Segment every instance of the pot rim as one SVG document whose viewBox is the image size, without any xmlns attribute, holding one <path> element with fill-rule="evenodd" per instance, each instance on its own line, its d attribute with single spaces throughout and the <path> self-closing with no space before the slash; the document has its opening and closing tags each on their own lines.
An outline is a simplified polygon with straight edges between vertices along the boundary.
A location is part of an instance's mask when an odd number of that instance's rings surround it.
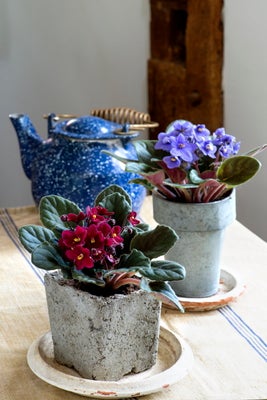
<svg viewBox="0 0 267 400">
<path fill-rule="evenodd" d="M 208 202 L 183 202 L 175 201 L 165 198 L 159 194 L 157 190 L 152 191 L 152 197 L 155 197 L 163 201 L 174 204 L 179 204 L 180 206 L 189 207 L 207 207 L 212 205 L 219 204 L 232 200 L 235 200 L 235 195 L 236 189 L 232 188 L 229 194 L 225 197 L 219 200 Z"/>
</svg>

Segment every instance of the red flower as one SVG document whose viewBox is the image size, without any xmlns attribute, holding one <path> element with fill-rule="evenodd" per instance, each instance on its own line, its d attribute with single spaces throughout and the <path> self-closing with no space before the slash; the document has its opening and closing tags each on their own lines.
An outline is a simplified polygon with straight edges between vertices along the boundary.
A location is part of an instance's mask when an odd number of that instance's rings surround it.
<svg viewBox="0 0 267 400">
<path fill-rule="evenodd" d="M 127 217 L 127 219 L 132 225 L 136 225 L 140 223 L 140 222 L 141 221 L 136 218 L 137 214 L 135 211 L 133 211 L 129 213 Z"/>
<path fill-rule="evenodd" d="M 90 250 L 81 246 L 78 245 L 71 249 L 67 250 L 65 254 L 68 259 L 74 262 L 75 265 L 78 271 L 84 268 L 90 268 L 94 267 L 94 261 L 92 257 L 91 258 Z"/>
<path fill-rule="evenodd" d="M 102 248 L 104 245 L 104 241 L 105 239 L 103 233 L 99 230 L 97 225 L 92 224 L 87 228 L 87 232 L 86 245 L 90 248 Z"/>
<path fill-rule="evenodd" d="M 111 230 L 111 226 L 106 222 L 100 222 L 97 226 L 98 230 L 102 232 L 104 236 L 105 237 L 106 237 L 110 234 Z"/>
<path fill-rule="evenodd" d="M 97 211 L 99 215 L 110 216 L 111 216 L 115 213 L 113 212 L 112 212 L 105 208 L 100 206 L 96 206 Z"/>
<path fill-rule="evenodd" d="M 115 244 L 119 244 L 123 242 L 123 238 L 120 236 L 121 230 L 122 230 L 120 226 L 116 225 L 117 226 L 114 226 L 111 230 L 110 236 L 112 239 L 114 243 Z"/>
<path fill-rule="evenodd" d="M 116 259 L 112 253 L 106 252 L 105 256 L 109 263 L 114 266 L 116 264 L 120 261 L 117 258 Z"/>
<path fill-rule="evenodd" d="M 89 207 L 89 205 L 86 209 L 86 213 L 88 218 L 91 223 L 98 223 L 107 219 L 106 217 L 113 215 L 113 212 L 109 212 L 106 208 L 99 206 L 93 207 Z"/>
<path fill-rule="evenodd" d="M 87 229 L 80 226 L 78 226 L 73 230 L 64 230 L 62 233 L 61 238 L 61 242 L 64 246 L 69 247 L 73 247 L 79 245 L 83 245 L 85 242 L 87 235 Z"/>
<path fill-rule="evenodd" d="M 104 249 L 105 248 L 92 248 L 91 251 L 91 255 L 94 261 L 97 262 L 102 262 L 104 259 L 106 255 L 106 253 Z"/>
<path fill-rule="evenodd" d="M 70 214 L 65 214 L 61 216 L 61 220 L 65 222 L 73 222 L 78 223 L 83 220 L 85 219 L 86 215 L 85 213 L 81 212 L 79 214 L 69 213 Z"/>
<path fill-rule="evenodd" d="M 75 214 L 68 214 L 62 217 L 62 220 L 67 220 L 79 223 L 80 219 L 85 215 L 86 226 L 77 225 L 75 229 L 68 229 L 62 232 L 61 238 L 59 240 L 59 246 L 67 259 L 73 262 L 74 266 L 79 270 L 86 268 L 93 268 L 95 265 L 109 268 L 119 262 L 119 258 L 116 254 L 115 248 L 118 246 L 122 247 L 123 238 L 121 235 L 123 228 L 118 225 L 114 225 L 115 221 L 110 218 L 114 213 L 109 211 L 103 207 L 97 206 L 95 207 L 86 207 L 86 215 L 81 213 L 77 215 Z M 135 221 L 135 212 L 132 216 Z"/>
</svg>

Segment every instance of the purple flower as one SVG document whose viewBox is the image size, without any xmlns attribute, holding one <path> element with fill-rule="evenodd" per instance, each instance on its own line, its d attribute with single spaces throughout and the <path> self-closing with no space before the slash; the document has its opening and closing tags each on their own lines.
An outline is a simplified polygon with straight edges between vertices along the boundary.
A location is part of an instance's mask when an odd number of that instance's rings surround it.
<svg viewBox="0 0 267 400">
<path fill-rule="evenodd" d="M 183 134 L 179 134 L 176 138 L 172 138 L 172 147 L 170 151 L 171 156 L 175 157 L 179 157 L 182 160 L 188 162 L 193 162 L 195 159 L 195 155 L 194 153 L 197 148 L 197 146 L 193 143 L 187 141 L 185 136 Z"/>
<path fill-rule="evenodd" d="M 193 137 L 194 135 L 194 126 L 191 122 L 183 120 L 176 120 L 178 121 L 174 121 L 167 129 L 167 133 L 171 134 L 173 136 L 178 136 L 181 132 L 184 136 L 189 137 Z"/>
<path fill-rule="evenodd" d="M 203 154 L 203 155 L 208 156 L 212 158 L 216 158 L 216 154 L 217 148 L 212 142 L 210 139 L 208 139 L 204 141 L 197 144 L 199 149 L 200 149 Z"/>
<path fill-rule="evenodd" d="M 226 144 L 224 144 L 219 147 L 219 151 L 220 155 L 224 158 L 228 158 L 233 155 L 235 155 L 238 153 L 240 146 L 240 142 L 234 142 L 230 144 L 229 145 L 226 141 Z"/>
<path fill-rule="evenodd" d="M 219 147 L 219 153 L 223 158 L 227 158 L 231 156 L 233 151 L 233 148 L 231 146 L 223 145 Z"/>
<path fill-rule="evenodd" d="M 173 169 L 180 166 L 181 164 L 181 159 L 180 161 L 179 157 L 169 156 L 167 156 L 163 158 L 163 160 L 169 169 Z"/>
<path fill-rule="evenodd" d="M 213 134 L 213 144 L 217 146 L 218 147 L 218 151 L 221 157 L 226 158 L 227 158 L 238 153 L 240 146 L 240 142 L 236 143 L 236 138 L 233 136 L 225 133 L 225 129 L 223 128 L 218 128 Z"/>
<path fill-rule="evenodd" d="M 230 146 L 234 146 L 232 145 L 236 142 L 236 138 L 234 136 L 226 134 L 224 128 L 218 128 L 213 134 L 213 143 L 217 146 L 223 145 Z"/>
<path fill-rule="evenodd" d="M 218 128 L 213 134 L 213 143 L 218 146 L 223 144 L 223 140 L 226 135 L 225 130 L 224 128 Z"/>
<path fill-rule="evenodd" d="M 222 144 L 225 145 L 232 146 L 235 141 L 236 140 L 234 136 L 226 134 L 222 137 Z"/>
<path fill-rule="evenodd" d="M 194 130 L 195 134 L 196 141 L 204 141 L 208 139 L 206 138 L 210 136 L 210 132 L 206 127 L 204 124 L 198 124 L 195 128 Z"/>
<path fill-rule="evenodd" d="M 231 154 L 236 155 L 238 153 L 240 148 L 241 142 L 235 142 L 233 146 L 233 153 Z"/>
<path fill-rule="evenodd" d="M 172 146 L 171 143 L 171 137 L 172 137 L 169 133 L 161 132 L 158 136 L 158 140 L 156 144 L 155 145 L 155 149 L 160 150 L 170 151 Z"/>
</svg>

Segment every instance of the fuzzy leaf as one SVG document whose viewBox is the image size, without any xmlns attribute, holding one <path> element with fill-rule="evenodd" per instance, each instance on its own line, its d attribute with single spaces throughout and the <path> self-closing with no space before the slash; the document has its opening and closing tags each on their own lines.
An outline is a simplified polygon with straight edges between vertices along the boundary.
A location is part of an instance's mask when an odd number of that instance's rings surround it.
<svg viewBox="0 0 267 400">
<path fill-rule="evenodd" d="M 151 166 L 144 163 L 130 162 L 128 162 L 125 169 L 126 171 L 144 176 L 153 174 L 159 170 L 154 167 L 151 167 Z"/>
<path fill-rule="evenodd" d="M 40 217 L 41 221 L 45 227 L 54 231 L 60 231 L 66 229 L 66 225 L 61 219 L 60 217 L 65 214 L 72 213 L 78 214 L 81 210 L 76 204 L 60 196 L 53 195 L 49 195 L 42 198 L 39 205 Z"/>
<path fill-rule="evenodd" d="M 191 183 L 186 184 L 174 183 L 169 180 L 165 180 L 163 183 L 165 184 L 163 185 L 169 186 L 175 188 L 187 189 L 196 188 L 198 187 L 198 185 L 193 183 L 189 184 Z"/>
<path fill-rule="evenodd" d="M 225 160 L 220 166 L 217 171 L 217 178 L 222 182 L 226 184 L 231 187 L 237 186 L 251 179 L 258 171 L 261 167 L 261 163 L 256 159 L 252 157 L 246 156 L 235 156 Z"/>
<path fill-rule="evenodd" d="M 165 172 L 162 170 L 157 169 L 159 170 L 152 169 L 154 170 L 150 170 L 146 173 L 142 171 L 142 175 L 144 179 L 134 179 L 129 182 L 140 184 L 146 187 L 147 189 L 152 191 L 155 187 L 161 187 L 165 179 Z"/>
<path fill-rule="evenodd" d="M 53 232 L 50 230 L 44 227 L 36 225 L 27 225 L 22 227 L 18 230 L 19 238 L 22 244 L 30 253 L 43 242 L 53 242 L 56 238 Z"/>
<path fill-rule="evenodd" d="M 258 154 L 267 149 L 267 144 L 262 144 L 264 145 L 259 146 L 254 149 L 251 150 L 244 155 L 249 156 L 253 157 Z"/>
<path fill-rule="evenodd" d="M 72 274 L 72 278 L 82 282 L 84 282 L 92 284 L 103 287 L 105 286 L 105 281 L 100 279 L 94 278 L 96 277 L 91 277 L 87 275 L 81 270 L 73 269 Z"/>
<path fill-rule="evenodd" d="M 129 181 L 129 183 L 133 183 L 138 184 L 144 186 L 147 190 L 152 191 L 155 187 L 154 185 L 150 183 L 147 179 L 135 178 L 137 179 L 133 179 Z"/>
<path fill-rule="evenodd" d="M 157 298 L 165 304 L 173 307 L 174 305 L 180 312 L 184 312 L 184 309 L 175 293 L 171 287 L 167 282 L 155 282 L 147 281 L 146 279 L 142 279 L 140 285 L 140 289 L 144 290 L 151 293 Z"/>
<path fill-rule="evenodd" d="M 145 276 L 151 280 L 160 281 L 168 281 L 181 280 L 185 278 L 185 268 L 181 265 L 173 261 L 163 260 L 155 260 L 151 262 L 151 268 L 148 272 L 143 274 Z"/>
<path fill-rule="evenodd" d="M 178 237 L 174 230 L 167 226 L 163 225 L 159 225 L 154 229 L 147 232 L 139 233 L 132 239 L 131 244 L 131 249 L 137 249 L 144 253 L 149 259 L 156 258 L 163 255 L 174 245 L 178 238 Z"/>
<path fill-rule="evenodd" d="M 102 150 L 101 153 L 103 153 L 112 157 L 125 164 L 130 161 L 134 161 L 133 160 L 125 158 L 126 157 L 122 157 L 116 154 L 106 150 Z"/>
<path fill-rule="evenodd" d="M 147 257 L 140 251 L 136 249 L 132 249 L 131 253 L 127 254 L 123 254 L 120 259 L 120 262 L 116 269 L 121 270 L 125 272 L 129 270 L 134 270 L 138 271 L 142 269 L 150 268 L 150 259 Z"/>
<path fill-rule="evenodd" d="M 103 198 L 99 203 L 99 205 L 106 208 L 110 211 L 114 212 L 113 218 L 114 217 L 116 221 L 117 226 L 118 225 L 124 225 L 128 215 L 131 211 L 131 206 L 127 200 L 126 200 L 125 196 L 119 193 L 113 193 Z"/>
<path fill-rule="evenodd" d="M 98 195 L 95 200 L 95 205 L 99 205 L 105 198 L 107 196 L 113 194 L 120 193 L 125 199 L 129 204 L 131 207 L 132 203 L 131 199 L 130 197 L 126 191 L 121 187 L 117 185 L 110 185 L 110 186 L 101 191 Z"/>
<path fill-rule="evenodd" d="M 150 230 L 150 226 L 147 223 L 141 222 L 133 228 L 136 231 L 134 232 L 138 232 L 149 231 Z"/>
<path fill-rule="evenodd" d="M 197 171 L 193 169 L 189 171 L 189 177 L 190 181 L 194 184 L 199 184 L 204 182 L 206 181 L 199 176 Z"/>
<path fill-rule="evenodd" d="M 61 268 L 61 267 L 68 270 L 69 266 L 66 262 L 61 256 L 59 252 L 55 247 L 48 243 L 43 243 L 36 247 L 32 253 L 32 263 L 36 266 L 42 269 L 47 270 L 52 270 Z"/>
<path fill-rule="evenodd" d="M 133 142 L 137 155 L 139 161 L 144 163 L 153 167 L 157 167 L 157 162 L 158 160 L 162 160 L 164 156 L 165 156 L 169 153 L 165 152 L 167 151 L 155 149 L 155 145 L 157 142 L 157 140 L 137 140 Z"/>
<path fill-rule="evenodd" d="M 151 155 L 153 152 L 156 141 L 144 140 L 145 141 L 140 140 L 142 141 L 136 141 L 133 143 L 137 154 L 138 155 L 138 159 L 139 161 L 144 163 L 149 164 L 151 159 Z"/>
</svg>

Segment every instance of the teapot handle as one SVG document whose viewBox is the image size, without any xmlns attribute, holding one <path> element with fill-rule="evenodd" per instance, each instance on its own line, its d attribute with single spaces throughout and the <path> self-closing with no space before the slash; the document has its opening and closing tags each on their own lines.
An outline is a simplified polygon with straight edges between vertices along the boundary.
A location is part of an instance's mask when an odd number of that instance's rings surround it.
<svg viewBox="0 0 267 400">
<path fill-rule="evenodd" d="M 94 109 L 90 111 L 90 115 L 102 118 L 122 125 L 122 128 L 115 131 L 116 134 L 124 135 L 127 134 L 127 135 L 136 134 L 136 131 L 144 130 L 150 128 L 154 128 L 159 126 L 159 123 L 150 120 L 150 115 L 146 113 L 140 112 L 133 109 L 122 107 L 115 107 L 117 108 L 101 109 Z M 51 114 L 47 115 L 45 114 L 42 118 L 48 119 L 48 124 L 49 128 L 52 128 L 53 122 L 62 119 L 69 119 L 78 118 L 79 116 L 72 114 Z"/>
<path fill-rule="evenodd" d="M 144 129 L 157 127 L 159 124 L 156 122 L 151 121 L 149 113 L 140 112 L 136 110 L 124 107 L 114 107 L 116 108 L 100 109 L 94 109 L 90 111 L 91 115 L 103 118 L 110 121 L 118 123 L 122 125 L 122 130 L 116 130 L 115 133 L 125 135 L 125 133 L 130 134 L 136 134 L 136 131 L 144 130 Z"/>
<path fill-rule="evenodd" d="M 127 136 L 129 134 L 136 134 L 136 131 L 144 130 L 148 128 L 153 128 L 158 126 L 159 124 L 156 122 L 151 121 L 146 123 L 140 124 L 127 124 L 127 123 L 122 126 L 122 129 L 118 130 L 115 130 L 115 133 L 118 134 L 125 135 L 126 132 Z"/>
</svg>

